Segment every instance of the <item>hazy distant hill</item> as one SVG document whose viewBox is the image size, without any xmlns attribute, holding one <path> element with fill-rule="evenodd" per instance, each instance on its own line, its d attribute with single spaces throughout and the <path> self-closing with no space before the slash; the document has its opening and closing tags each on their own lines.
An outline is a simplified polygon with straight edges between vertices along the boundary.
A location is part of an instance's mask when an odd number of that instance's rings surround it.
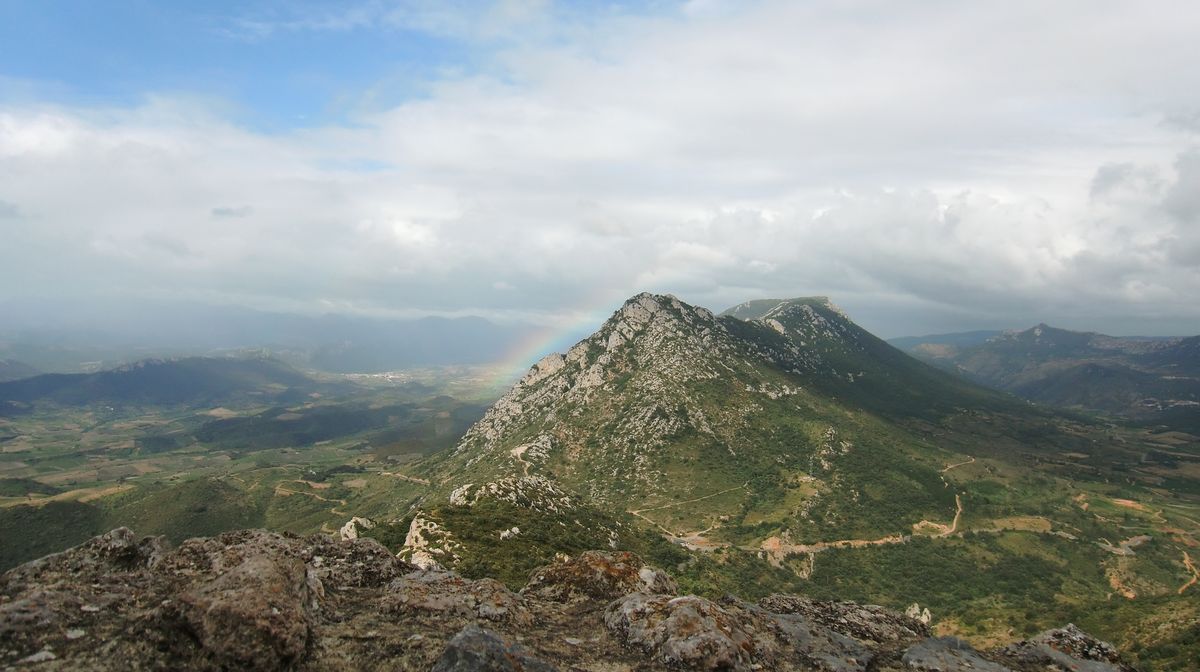
<svg viewBox="0 0 1200 672">
<path fill-rule="evenodd" d="M 981 344 L 989 339 L 1004 333 L 999 330 L 977 330 L 975 331 L 961 332 L 945 334 L 935 334 L 920 336 L 903 337 L 888 339 L 888 343 L 901 350 L 909 351 L 918 346 L 934 349 L 938 347 L 962 348 Z"/>
<path fill-rule="evenodd" d="M 5 359 L 0 359 L 0 382 L 4 382 L 26 378 L 38 375 L 38 370 L 20 361 Z"/>
<path fill-rule="evenodd" d="M 350 320 L 342 321 L 339 328 L 326 332 L 326 338 L 307 355 L 307 364 L 315 369 L 341 373 L 368 373 L 434 365 L 487 363 L 501 360 L 525 331 L 521 328 L 502 326 L 478 317 L 468 317 L 452 319 L 430 317 L 412 321 L 368 323 Z"/>
<path fill-rule="evenodd" d="M 221 358 L 191 357 L 170 360 L 146 360 L 114 369 L 88 374 L 44 374 L 19 380 L 0 383 L 0 408 L 17 409 L 40 403 L 75 406 L 103 403 L 158 405 L 216 403 L 233 398 L 260 398 L 264 400 L 300 400 L 320 387 L 308 376 L 280 361 L 262 358 Z"/>
<path fill-rule="evenodd" d="M 1190 431 L 1200 431 L 1200 337 L 1180 338 L 1113 337 L 1095 333 L 1064 330 L 1041 324 L 1027 330 L 1000 333 L 980 343 L 955 342 L 957 334 L 901 340 L 911 354 L 985 384 L 1009 391 L 1042 404 L 1110 413 L 1144 421 L 1159 422 Z"/>
</svg>

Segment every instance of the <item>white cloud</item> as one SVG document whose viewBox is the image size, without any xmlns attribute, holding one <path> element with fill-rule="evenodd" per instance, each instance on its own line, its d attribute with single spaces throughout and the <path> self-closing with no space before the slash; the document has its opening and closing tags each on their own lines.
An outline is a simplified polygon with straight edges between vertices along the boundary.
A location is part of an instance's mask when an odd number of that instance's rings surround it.
<svg viewBox="0 0 1200 672">
<path fill-rule="evenodd" d="M 345 310 L 568 311 L 645 289 L 669 291 L 716 308 L 758 295 L 829 294 L 882 333 L 1055 321 L 1116 332 L 1144 328 L 1200 332 L 1200 245 L 1200 161 L 1185 121 L 1200 105 L 1200 69 L 1196 69 L 1200 12 L 1191 3 L 1165 3 L 1153 12 L 1132 3 L 692 3 L 683 11 L 639 18 L 612 11 L 587 23 L 541 3 L 498 4 L 485 14 L 507 38 L 490 71 L 434 82 L 427 97 L 358 118 L 355 125 L 266 135 L 235 126 L 215 107 L 160 97 L 130 109 L 55 108 L 33 105 L 0 107 L 0 205 L 21 217 L 0 218 L 0 299 L 34 283 L 49 293 L 200 293 L 254 306 L 333 305 Z M 366 29 L 384 17 L 424 31 L 462 35 L 467 15 L 410 3 L 391 13 L 312 21 L 294 29 Z"/>
</svg>

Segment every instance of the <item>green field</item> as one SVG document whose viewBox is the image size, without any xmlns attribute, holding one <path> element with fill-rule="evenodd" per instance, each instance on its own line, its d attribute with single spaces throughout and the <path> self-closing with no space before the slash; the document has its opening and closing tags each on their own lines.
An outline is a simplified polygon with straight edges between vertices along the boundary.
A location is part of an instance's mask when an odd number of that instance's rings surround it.
<svg viewBox="0 0 1200 672">
<path fill-rule="evenodd" d="M 0 569 L 69 547 L 117 526 L 128 526 L 140 534 L 164 535 L 174 542 L 233 529 L 259 527 L 301 533 L 334 532 L 352 516 L 402 517 L 424 486 L 405 477 L 406 465 L 451 446 L 479 416 L 495 394 L 487 371 L 461 368 L 397 376 L 338 376 L 340 394 L 311 395 L 304 403 L 287 406 L 242 402 L 216 406 L 164 406 L 97 403 L 74 406 L 41 403 L 20 414 L 0 418 L 0 534 Z"/>
</svg>

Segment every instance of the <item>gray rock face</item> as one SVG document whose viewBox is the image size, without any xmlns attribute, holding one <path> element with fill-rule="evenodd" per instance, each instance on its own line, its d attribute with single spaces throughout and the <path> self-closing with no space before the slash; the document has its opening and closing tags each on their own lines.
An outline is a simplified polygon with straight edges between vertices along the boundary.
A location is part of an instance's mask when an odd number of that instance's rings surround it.
<svg viewBox="0 0 1200 672">
<path fill-rule="evenodd" d="M 912 643 L 931 636 L 930 628 L 921 621 L 878 606 L 857 604 L 851 602 L 819 601 L 796 595 L 771 595 L 759 601 L 758 605 L 772 612 L 782 614 L 799 614 L 822 626 L 833 629 L 860 640 L 879 644 Z"/>
<path fill-rule="evenodd" d="M 116 530 L 68 551 L 32 562 L 0 575 L 0 669 L 25 665 L 47 670 L 398 670 L 603 670 L 607 672 L 662 670 L 758 670 L 848 672 L 914 670 L 1040 670 L 1127 671 L 1114 649 L 1069 626 L 999 650 L 980 653 L 957 639 L 928 639 L 924 624 L 883 608 L 776 594 L 755 605 L 730 597 L 715 601 L 692 595 L 678 596 L 675 581 L 629 552 L 589 552 L 536 570 L 519 594 L 491 579 L 471 580 L 447 571 L 418 571 L 370 539 L 344 540 L 322 536 L 298 537 L 251 530 L 189 540 L 174 549 L 157 539 L 137 539 L 129 530 Z"/>
<path fill-rule="evenodd" d="M 784 645 L 795 651 L 794 658 L 819 670 L 830 672 L 865 672 L 876 655 L 862 643 L 850 637 L 816 624 L 801 615 L 772 615 L 774 629 L 782 636 Z"/>
<path fill-rule="evenodd" d="M 497 634 L 474 625 L 468 625 L 451 639 L 446 648 L 433 667 L 431 672 L 556 672 L 556 668 L 532 656 L 521 646 L 508 643 Z"/>
<path fill-rule="evenodd" d="M 956 672 L 970 670 L 981 672 L 1012 672 L 1008 667 L 988 660 L 966 642 L 953 636 L 927 639 L 909 648 L 902 657 L 902 661 L 909 669 L 920 670 L 926 672 Z"/>
</svg>

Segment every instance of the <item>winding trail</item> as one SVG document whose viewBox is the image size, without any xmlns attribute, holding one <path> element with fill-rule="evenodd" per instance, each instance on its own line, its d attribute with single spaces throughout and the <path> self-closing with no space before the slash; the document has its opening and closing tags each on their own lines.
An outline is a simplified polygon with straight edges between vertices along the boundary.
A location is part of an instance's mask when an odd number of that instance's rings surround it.
<svg viewBox="0 0 1200 672">
<path fill-rule="evenodd" d="M 1200 571 L 1194 563 L 1187 552 L 1183 550 L 1183 559 L 1184 565 L 1192 574 L 1192 578 L 1178 589 L 1177 593 L 1182 594 L 1190 587 L 1200 582 Z"/>
<path fill-rule="evenodd" d="M 958 527 L 964 507 L 963 507 L 960 494 L 955 494 L 956 508 L 956 513 L 949 529 L 935 536 L 945 537 L 955 533 Z"/>
<path fill-rule="evenodd" d="M 429 480 L 394 472 L 382 471 L 381 470 L 380 475 L 391 476 L 403 480 L 427 486 L 431 484 Z"/>
<path fill-rule="evenodd" d="M 529 449 L 530 445 L 528 444 L 523 444 L 510 450 L 510 454 L 516 461 L 522 465 L 523 472 L 523 476 L 528 477 L 531 463 L 524 459 L 523 454 Z"/>
<path fill-rule="evenodd" d="M 759 552 L 765 551 L 768 555 L 768 560 L 777 565 L 786 555 L 799 554 L 812 554 L 832 548 L 854 548 L 905 543 L 913 538 L 913 534 L 898 534 L 875 539 L 853 539 L 801 544 L 788 544 L 778 537 L 769 537 L 758 547 L 738 547 L 744 550 Z M 951 524 L 945 525 L 923 520 L 914 525 L 914 529 L 924 525 L 932 526 L 941 530 L 931 536 L 935 538 L 944 538 L 957 533 L 964 510 L 961 494 L 955 493 L 956 512 Z M 941 470 L 942 474 L 954 468 L 975 462 L 976 458 L 972 457 L 968 460 L 950 465 Z M 943 482 L 950 486 L 943 476 Z"/>
<path fill-rule="evenodd" d="M 976 462 L 976 458 L 971 456 L 968 460 L 961 462 L 949 465 L 943 469 L 942 469 L 940 473 L 945 473 L 955 468 Z"/>
<path fill-rule="evenodd" d="M 339 511 L 337 506 L 345 507 L 349 505 L 345 499 L 328 498 L 309 492 L 290 489 L 280 485 L 276 485 L 275 490 L 276 494 L 283 494 L 284 496 L 293 495 L 305 495 L 320 501 L 333 504 L 329 510 L 334 514 L 340 516 L 350 515 L 343 511 Z M 304 482 L 302 481 L 292 481 L 295 482 Z"/>
</svg>

